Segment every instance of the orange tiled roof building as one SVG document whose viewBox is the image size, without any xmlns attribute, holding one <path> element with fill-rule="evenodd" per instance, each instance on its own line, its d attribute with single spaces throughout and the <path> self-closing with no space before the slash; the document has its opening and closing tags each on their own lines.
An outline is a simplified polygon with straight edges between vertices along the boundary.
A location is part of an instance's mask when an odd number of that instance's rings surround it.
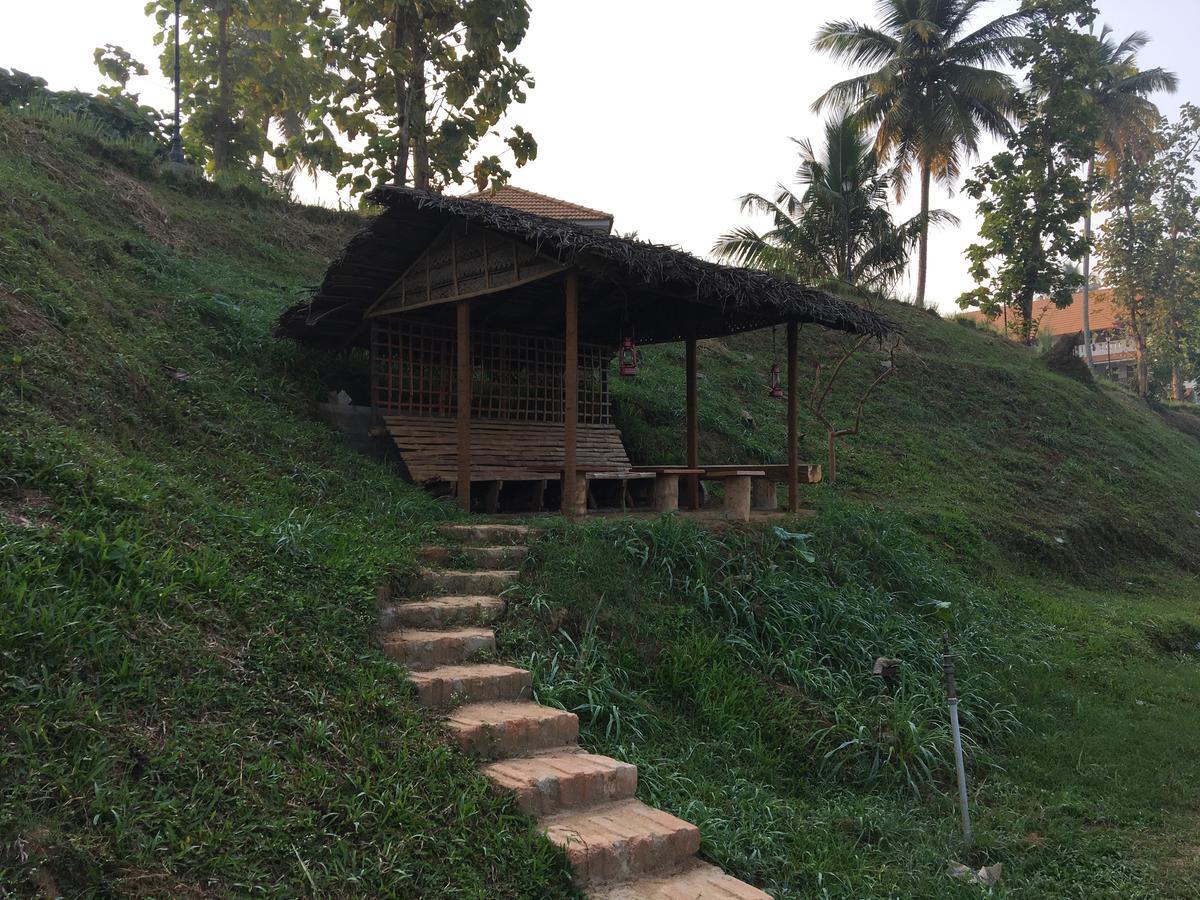
<svg viewBox="0 0 1200 900">
<path fill-rule="evenodd" d="M 467 195 L 465 199 L 478 200 L 493 203 L 523 212 L 548 218 L 567 221 L 580 226 L 592 228 L 608 233 L 612 230 L 614 218 L 612 214 L 510 185 L 503 186 Z"/>
<path fill-rule="evenodd" d="M 1136 354 L 1133 340 L 1127 336 L 1120 311 L 1112 301 L 1112 290 L 1108 288 L 1096 288 L 1090 291 L 1089 310 L 1093 361 L 1097 372 L 1122 381 L 1130 380 L 1134 373 Z M 1082 294 L 1076 293 L 1071 304 L 1060 309 L 1047 299 L 1034 300 L 1032 317 L 1038 326 L 1038 333 L 1057 337 L 1071 335 L 1076 338 L 1074 352 L 1080 359 L 1084 357 Z M 968 310 L 962 316 L 1003 333 L 1004 326 L 1002 317 L 988 318 L 979 310 Z"/>
</svg>

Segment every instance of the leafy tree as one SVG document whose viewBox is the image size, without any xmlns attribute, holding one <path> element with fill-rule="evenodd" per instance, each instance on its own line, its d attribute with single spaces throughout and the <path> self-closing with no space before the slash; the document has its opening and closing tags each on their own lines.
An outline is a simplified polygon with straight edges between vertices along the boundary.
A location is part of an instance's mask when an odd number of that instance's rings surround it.
<svg viewBox="0 0 1200 900">
<path fill-rule="evenodd" d="M 328 92 L 328 74 L 324 61 L 324 39 L 330 29 L 330 16 L 321 0 L 184 0 L 182 8 L 186 38 L 181 47 L 181 89 L 186 121 L 182 135 L 192 158 L 205 161 L 215 176 L 256 169 L 270 152 L 285 166 L 303 158 L 334 170 L 341 160 L 337 143 L 320 114 L 320 101 Z M 161 65 L 165 75 L 173 69 L 173 0 L 150 0 L 145 11 L 155 17 L 159 30 L 154 39 L 163 46 Z M 272 123 L 280 127 L 285 139 L 282 145 L 274 147 L 270 135 Z"/>
<path fill-rule="evenodd" d="M 1160 149 L 1154 173 L 1157 184 L 1155 207 L 1161 211 L 1164 229 L 1162 251 L 1157 257 L 1159 268 L 1157 282 L 1160 300 L 1157 319 L 1152 325 L 1157 337 L 1156 354 L 1171 367 L 1171 399 L 1183 400 L 1184 368 L 1195 372 L 1200 358 L 1200 194 L 1197 190 L 1196 174 L 1200 163 L 1200 109 L 1189 102 L 1182 107 L 1178 122 L 1160 125 L 1157 144 Z"/>
<path fill-rule="evenodd" d="M 102 75 L 115 83 L 114 85 L 100 87 L 100 93 L 110 97 L 127 93 L 129 80 L 135 76 L 145 76 L 149 73 L 145 65 L 138 61 L 125 49 L 117 45 L 107 44 L 103 47 L 96 48 L 93 56 L 95 65 Z"/>
<path fill-rule="evenodd" d="M 827 122 L 823 150 L 819 156 L 808 141 L 797 141 L 801 161 L 794 180 L 804 190 L 799 196 L 780 184 L 773 200 L 757 194 L 746 194 L 740 208 L 771 216 L 772 228 L 764 233 L 742 226 L 722 235 L 712 249 L 717 256 L 737 264 L 758 267 L 837 291 L 860 295 L 881 293 L 891 288 L 904 271 L 912 249 L 920 239 L 924 217 L 917 216 L 897 226 L 886 204 L 890 177 L 881 171 L 875 152 L 856 119 L 845 113 Z M 936 209 L 928 215 L 936 221 L 954 221 L 950 215 Z"/>
<path fill-rule="evenodd" d="M 1161 68 L 1139 70 L 1136 56 L 1150 40 L 1145 32 L 1134 32 L 1118 43 L 1112 39 L 1112 29 L 1105 25 L 1092 46 L 1096 55 L 1094 81 L 1087 87 L 1088 98 L 1098 111 L 1100 132 L 1095 151 L 1087 160 L 1087 180 L 1092 184 L 1097 153 L 1103 158 L 1105 171 L 1110 177 L 1115 176 L 1122 159 L 1131 155 L 1138 156 L 1151 146 L 1159 117 L 1158 108 L 1147 97 L 1155 91 L 1174 91 L 1177 85 L 1176 75 Z M 1082 311 L 1086 361 L 1089 369 L 1093 368 L 1089 311 L 1092 220 L 1092 198 L 1090 189 L 1084 220 L 1084 236 L 1087 241 L 1083 257 Z"/>
<path fill-rule="evenodd" d="M 1009 308 L 1017 315 L 1016 329 L 1025 343 L 1032 343 L 1037 330 L 1031 314 L 1035 295 L 1046 295 L 1059 307 L 1069 305 L 1083 277 L 1071 264 L 1082 257 L 1088 241 L 1074 228 L 1088 210 L 1088 183 L 1081 174 L 1099 136 L 1098 112 L 1088 101 L 1088 89 L 1096 82 L 1093 38 L 1085 31 L 1096 14 L 1090 0 L 1027 0 L 1022 8 L 1028 20 L 1028 38 L 1013 59 L 1028 70 L 1027 86 L 1016 102 L 1022 125 L 1007 141 L 1007 148 L 978 168 L 966 185 L 967 194 L 979 201 L 981 241 L 968 247 L 972 275 L 979 286 L 958 298 L 961 307 L 977 304 L 992 317 Z"/>
<path fill-rule="evenodd" d="M 533 82 L 530 72 L 512 56 L 528 29 L 529 9 L 526 0 L 340 0 L 341 21 L 331 36 L 328 61 L 340 73 L 327 107 L 330 118 L 357 145 L 337 183 L 359 193 L 384 183 L 439 189 L 447 184 L 463 182 L 463 166 L 513 103 L 523 102 Z M 517 125 L 505 141 L 518 167 L 536 156 L 536 144 L 531 135 Z M 473 175 L 480 186 L 504 180 L 509 174 L 495 153 L 476 161 Z"/>
<path fill-rule="evenodd" d="M 883 0 L 879 4 L 880 24 L 874 27 L 850 20 L 829 22 L 819 30 L 813 46 L 857 67 L 867 67 L 871 70 L 834 85 L 814 103 L 814 109 L 853 107 L 866 126 L 877 129 L 876 146 L 881 159 L 892 153 L 897 163 L 896 194 L 902 197 L 914 165 L 920 178 L 922 225 L 918 257 L 916 304 L 924 305 L 926 289 L 930 184 L 933 176 L 952 189 L 959 181 L 961 159 L 977 153 L 979 140 L 985 134 L 1008 136 L 1014 112 L 1015 85 L 1007 75 L 990 68 L 1009 59 L 1019 49 L 1026 15 L 1023 11 L 1001 16 L 971 30 L 971 20 L 987 0 Z"/>
<path fill-rule="evenodd" d="M 1143 159 L 1127 159 L 1108 183 L 1099 207 L 1112 214 L 1100 228 L 1100 249 L 1106 281 L 1112 287 L 1114 304 L 1119 308 L 1125 329 L 1135 344 L 1138 395 L 1145 398 L 1149 393 L 1147 342 L 1156 310 L 1158 273 L 1155 258 L 1161 249 L 1164 218 L 1153 202 L 1155 192 L 1153 167 Z"/>
<path fill-rule="evenodd" d="M 1114 298 L 1137 351 L 1137 388 L 1140 396 L 1149 396 L 1149 358 L 1151 350 L 1172 369 L 1172 394 L 1182 397 L 1182 368 L 1195 356 L 1200 336 L 1200 311 L 1197 290 L 1200 285 L 1200 199 L 1196 192 L 1196 170 L 1200 162 L 1200 110 L 1190 104 L 1184 105 L 1179 122 L 1160 125 L 1156 137 L 1157 154 L 1153 158 L 1127 157 L 1109 182 L 1101 200 L 1101 208 L 1112 214 L 1101 227 L 1100 249 L 1105 276 L 1114 289 Z"/>
</svg>

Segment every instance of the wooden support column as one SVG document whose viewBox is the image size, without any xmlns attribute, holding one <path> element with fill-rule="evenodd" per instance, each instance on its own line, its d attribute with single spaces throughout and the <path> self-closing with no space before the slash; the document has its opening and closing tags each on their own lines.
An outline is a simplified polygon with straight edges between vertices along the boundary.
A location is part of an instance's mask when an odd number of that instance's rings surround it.
<svg viewBox="0 0 1200 900">
<path fill-rule="evenodd" d="M 564 459 L 561 510 L 564 516 L 574 516 L 577 511 L 577 431 L 578 409 L 578 271 L 571 269 L 566 272 L 564 305 L 565 321 L 565 341 L 563 386 L 564 392 Z"/>
<path fill-rule="evenodd" d="M 695 322 L 689 314 L 686 343 L 686 426 L 687 468 L 698 468 L 698 408 L 697 385 L 697 346 Z M 695 474 L 687 476 L 689 506 L 693 509 L 699 509 L 700 503 L 699 478 Z"/>
<path fill-rule="evenodd" d="M 787 416 L 788 510 L 794 514 L 799 508 L 799 468 L 798 431 L 798 328 L 796 320 L 789 320 L 787 324 Z"/>
<path fill-rule="evenodd" d="M 469 300 L 458 301 L 456 310 L 457 352 L 457 495 L 459 504 L 464 511 L 470 512 L 471 482 L 471 446 L 470 439 L 471 393 L 471 353 Z"/>
</svg>

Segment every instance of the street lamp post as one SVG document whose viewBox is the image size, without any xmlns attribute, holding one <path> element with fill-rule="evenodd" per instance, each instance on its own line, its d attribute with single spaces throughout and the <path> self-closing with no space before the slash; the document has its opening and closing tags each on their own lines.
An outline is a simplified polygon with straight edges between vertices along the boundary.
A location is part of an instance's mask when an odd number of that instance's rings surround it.
<svg viewBox="0 0 1200 900">
<path fill-rule="evenodd" d="M 175 0 L 174 19 L 174 121 L 169 156 L 170 161 L 175 164 L 184 164 L 185 160 L 182 148 L 180 130 L 180 10 L 181 0 Z"/>
</svg>

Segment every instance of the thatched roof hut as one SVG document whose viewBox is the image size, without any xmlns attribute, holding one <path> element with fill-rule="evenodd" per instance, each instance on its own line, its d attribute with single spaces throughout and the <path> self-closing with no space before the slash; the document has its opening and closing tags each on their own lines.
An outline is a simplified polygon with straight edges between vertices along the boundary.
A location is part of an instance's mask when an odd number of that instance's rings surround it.
<svg viewBox="0 0 1200 900">
<path fill-rule="evenodd" d="M 477 197 L 455 197 L 385 186 L 368 195 L 383 210 L 332 263 L 314 296 L 282 313 L 275 334 L 319 347 L 369 346 L 371 353 L 371 406 L 399 449 L 412 478 L 423 483 L 452 484 L 463 507 L 543 509 L 547 489 L 569 515 L 586 510 L 604 481 L 617 486 L 623 504 L 628 483 L 653 479 L 656 508 L 673 508 L 679 477 L 688 477 L 692 507 L 700 506 L 699 479 L 727 479 L 725 495 L 741 519 L 749 515 L 752 478 L 771 479 L 776 472 L 698 466 L 697 340 L 782 324 L 788 328 L 787 398 L 789 504 L 794 510 L 801 469 L 819 479 L 819 467 L 801 467 L 797 453 L 798 327 L 805 322 L 882 341 L 900 330 L 890 319 L 848 301 L 760 271 L 717 265 L 676 249 L 611 235 L 607 214 L 537 195 L 522 198 L 523 210 Z M 620 347 L 622 376 L 636 370 L 636 343 L 687 342 L 687 467 L 637 469 L 625 453 L 609 400 L 610 363 Z M 783 397 L 776 366 L 772 393 Z M 528 210 L 559 211 L 561 219 Z"/>
<path fill-rule="evenodd" d="M 561 278 L 547 277 L 574 267 L 580 274 L 580 340 L 615 343 L 622 321 L 631 322 L 641 343 L 683 341 L 689 321 L 700 338 L 722 336 L 791 321 L 815 323 L 831 329 L 884 338 L 900 330 L 893 320 L 848 301 L 757 270 L 725 266 L 700 259 L 678 249 L 607 234 L 600 230 L 528 213 L 479 199 L 457 198 L 406 188 L 380 187 L 368 197 L 383 210 L 335 259 L 313 297 L 288 309 L 280 318 L 275 334 L 318 346 L 342 346 L 365 342 L 368 311 L 449 227 L 484 230 L 527 246 L 540 257 L 559 265 L 545 267 L 545 276 L 489 291 L 497 301 L 477 309 L 476 326 L 534 333 L 561 334 L 561 317 L 543 312 L 561 306 Z"/>
</svg>

